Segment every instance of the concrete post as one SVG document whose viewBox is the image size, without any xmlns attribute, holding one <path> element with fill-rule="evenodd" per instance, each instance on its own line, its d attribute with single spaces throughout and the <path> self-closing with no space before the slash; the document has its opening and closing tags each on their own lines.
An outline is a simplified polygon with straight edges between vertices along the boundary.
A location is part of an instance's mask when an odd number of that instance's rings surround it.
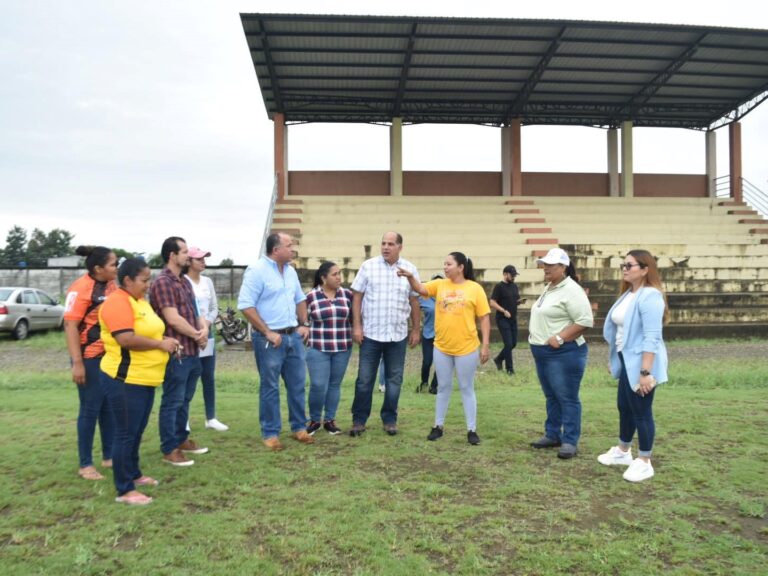
<svg viewBox="0 0 768 576">
<path fill-rule="evenodd" d="M 278 199 L 284 199 L 288 194 L 288 156 L 287 133 L 287 127 L 285 123 L 285 117 L 283 113 L 276 113 L 273 120 L 274 126 L 274 172 L 277 179 L 278 195 Z"/>
<path fill-rule="evenodd" d="M 390 130 L 390 196 L 403 196 L 403 177 L 402 162 L 403 158 L 402 149 L 402 118 L 393 118 Z"/>
<path fill-rule="evenodd" d="M 616 128 L 610 128 L 607 132 L 607 156 L 609 187 L 609 197 L 618 197 L 620 193 L 619 172 L 618 137 L 618 133 Z"/>
<path fill-rule="evenodd" d="M 742 187 L 742 160 L 741 137 L 741 124 L 738 122 L 732 122 L 729 126 L 730 160 L 729 158 L 730 170 L 730 195 L 733 200 L 739 202 L 743 202 Z"/>
<path fill-rule="evenodd" d="M 521 161 L 521 150 L 522 146 L 521 137 L 521 119 L 517 118 L 512 120 L 510 125 L 511 149 L 511 196 L 523 196 Z"/>
<path fill-rule="evenodd" d="M 633 123 L 630 121 L 624 121 L 621 125 L 621 168 L 620 191 L 622 197 L 634 197 L 633 180 L 633 146 L 632 135 Z"/>
<path fill-rule="evenodd" d="M 708 196 L 712 198 L 716 197 L 717 160 L 716 147 L 716 132 L 713 130 L 709 130 L 705 132 L 705 161 L 707 181 Z"/>
<path fill-rule="evenodd" d="M 512 189 L 512 159 L 511 150 L 512 146 L 511 137 L 511 130 L 509 126 L 503 126 L 501 129 L 501 153 L 502 183 L 501 196 L 510 196 Z"/>
</svg>

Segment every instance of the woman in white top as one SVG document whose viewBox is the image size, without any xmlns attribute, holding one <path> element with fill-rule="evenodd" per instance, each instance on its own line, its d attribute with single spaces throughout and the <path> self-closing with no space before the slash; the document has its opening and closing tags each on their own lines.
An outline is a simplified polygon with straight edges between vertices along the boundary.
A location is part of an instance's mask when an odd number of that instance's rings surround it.
<svg viewBox="0 0 768 576">
<path fill-rule="evenodd" d="M 569 459 L 576 456 L 581 430 L 581 416 L 582 410 L 579 394 L 580 385 L 586 367 L 588 352 L 583 333 L 594 324 L 591 306 L 585 292 L 578 283 L 578 277 L 567 253 L 559 248 L 554 248 L 536 262 L 542 265 L 547 286 L 532 308 L 529 323 L 529 342 L 541 387 L 546 399 L 546 420 L 544 426 L 544 436 L 530 444 L 537 449 L 559 447 L 558 458 Z"/>
<path fill-rule="evenodd" d="M 662 335 L 662 327 L 668 316 L 668 311 L 655 258 L 646 250 L 630 250 L 621 266 L 623 276 L 619 297 L 608 313 L 604 326 L 604 337 L 609 346 L 609 368 L 613 377 L 618 380 L 617 404 L 619 412 L 619 444 L 598 457 L 598 461 L 605 465 L 622 465 L 629 466 L 623 477 L 630 482 L 639 482 L 654 476 L 654 471 L 650 461 L 655 433 L 655 426 L 652 408 L 656 385 L 667 381 L 667 354 Z M 639 450 L 637 459 L 632 459 L 631 446 L 635 430 L 638 434 Z"/>
<path fill-rule="evenodd" d="M 206 268 L 205 258 L 210 256 L 210 252 L 192 246 L 189 250 L 189 267 L 186 276 L 192 287 L 195 295 L 199 314 L 207 323 L 209 327 L 209 336 L 208 345 L 199 352 L 202 370 L 201 374 L 206 420 L 206 428 L 218 431 L 225 431 L 230 428 L 216 418 L 215 399 L 215 342 L 213 324 L 219 312 L 217 298 L 212 280 L 208 277 L 200 275 Z"/>
</svg>

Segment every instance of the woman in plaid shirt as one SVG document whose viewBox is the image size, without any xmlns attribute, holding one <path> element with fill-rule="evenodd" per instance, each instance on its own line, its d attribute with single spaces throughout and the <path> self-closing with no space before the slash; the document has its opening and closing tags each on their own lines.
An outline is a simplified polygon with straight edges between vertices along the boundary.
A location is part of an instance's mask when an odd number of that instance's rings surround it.
<svg viewBox="0 0 768 576">
<path fill-rule="evenodd" d="M 352 303 L 352 294 L 350 290 L 341 287 L 341 270 L 334 262 L 323 262 L 315 274 L 313 289 L 307 295 L 307 306 L 310 329 L 306 359 L 310 379 L 309 408 L 310 421 L 306 432 L 312 435 L 322 426 L 328 433 L 335 435 L 341 433 L 335 422 L 335 418 L 340 399 L 340 388 L 352 351 L 351 317 Z M 323 411 L 325 417 L 322 421 Z"/>
</svg>

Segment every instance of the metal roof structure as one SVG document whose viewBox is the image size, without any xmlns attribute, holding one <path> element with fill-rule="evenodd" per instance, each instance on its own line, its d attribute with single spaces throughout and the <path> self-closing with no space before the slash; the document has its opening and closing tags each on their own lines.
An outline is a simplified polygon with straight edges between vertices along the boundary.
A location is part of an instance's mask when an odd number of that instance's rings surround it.
<svg viewBox="0 0 768 576">
<path fill-rule="evenodd" d="M 283 112 L 286 122 L 390 122 L 398 116 L 405 123 L 469 123 L 502 126 L 519 117 L 523 124 L 577 125 L 614 127 L 628 119 L 638 126 L 710 129 L 738 120 L 768 97 L 768 30 L 696 26 L 586 21 L 276 14 L 240 14 L 243 26 L 269 118 Z"/>
</svg>

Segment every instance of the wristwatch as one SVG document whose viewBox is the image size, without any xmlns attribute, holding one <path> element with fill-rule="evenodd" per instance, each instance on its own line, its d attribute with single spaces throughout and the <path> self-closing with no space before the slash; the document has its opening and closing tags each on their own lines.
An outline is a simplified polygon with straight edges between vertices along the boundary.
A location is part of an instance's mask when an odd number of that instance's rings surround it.
<svg viewBox="0 0 768 576">
<path fill-rule="evenodd" d="M 651 374 L 649 370 L 642 369 L 640 372 L 640 375 L 645 377 L 646 376 L 650 376 Z"/>
<path fill-rule="evenodd" d="M 311 325 L 309 321 L 304 321 L 303 323 L 302 321 L 302 326 L 306 327 L 310 327 Z"/>
<path fill-rule="evenodd" d="M 557 340 L 558 345 L 562 346 L 564 343 L 564 341 L 562 337 L 558 334 L 556 334 L 555 336 L 556 342 Z"/>
</svg>

